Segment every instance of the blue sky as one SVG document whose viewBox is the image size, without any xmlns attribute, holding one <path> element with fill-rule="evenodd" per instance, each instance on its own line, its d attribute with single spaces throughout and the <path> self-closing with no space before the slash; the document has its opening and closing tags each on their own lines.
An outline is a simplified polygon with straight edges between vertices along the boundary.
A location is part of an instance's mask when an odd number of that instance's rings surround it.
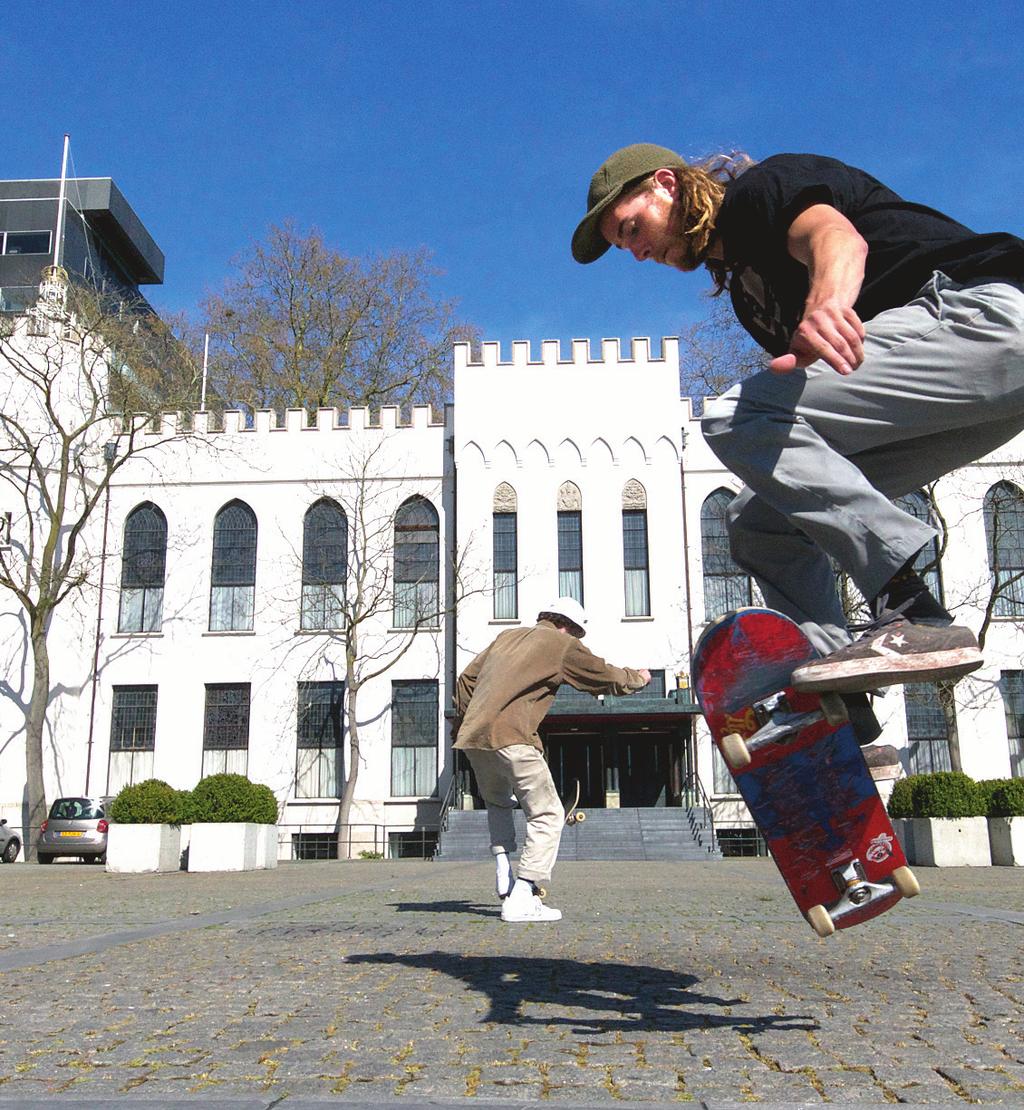
<svg viewBox="0 0 1024 1110">
<path fill-rule="evenodd" d="M 500 341 L 674 335 L 707 311 L 706 279 L 610 256 L 587 268 L 572 262 L 568 247 L 592 171 L 613 149 L 633 141 L 656 141 L 691 156 L 740 147 L 756 158 L 784 150 L 826 153 L 860 165 L 908 197 L 938 207 L 978 230 L 1024 231 L 1021 123 L 1024 116 L 1024 39 L 1020 6 L 1007 3 L 838 3 L 545 0 L 438 2 L 434 0 L 202 0 L 90 0 L 89 4 L 8 0 L 4 7 L 3 177 L 57 176 L 63 132 L 70 132 L 76 173 L 114 178 L 166 255 L 165 284 L 146 291 L 158 310 L 194 312 L 203 293 L 221 286 L 233 256 L 277 221 L 319 227 L 332 245 L 352 255 L 427 247 L 443 274 L 434 284 L 486 338 Z"/>
</svg>

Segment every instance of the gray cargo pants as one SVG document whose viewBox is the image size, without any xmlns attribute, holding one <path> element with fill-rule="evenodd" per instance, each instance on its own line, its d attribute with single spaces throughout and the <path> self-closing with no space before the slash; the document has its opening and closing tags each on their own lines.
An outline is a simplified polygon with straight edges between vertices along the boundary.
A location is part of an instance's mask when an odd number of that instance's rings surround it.
<svg viewBox="0 0 1024 1110">
<path fill-rule="evenodd" d="M 949 471 L 980 458 L 1024 429 L 1024 284 L 988 280 L 959 284 L 938 272 L 911 303 L 880 314 L 867 323 L 863 363 L 850 375 L 843 377 L 822 362 L 784 376 L 765 371 L 738 384 L 707 406 L 701 427 L 713 452 L 746 486 L 730 505 L 728 525 L 733 558 L 757 580 L 767 604 L 796 620 L 824 654 L 850 642 L 828 555 L 833 556 L 867 599 L 874 597 L 901 566 L 935 536 L 934 528 L 895 507 L 889 498 L 915 491 Z"/>
</svg>

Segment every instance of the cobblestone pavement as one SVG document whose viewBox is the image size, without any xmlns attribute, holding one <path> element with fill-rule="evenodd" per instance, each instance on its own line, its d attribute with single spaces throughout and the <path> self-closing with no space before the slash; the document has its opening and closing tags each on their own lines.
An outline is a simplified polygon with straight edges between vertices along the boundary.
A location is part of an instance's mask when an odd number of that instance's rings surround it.
<svg viewBox="0 0 1024 1110">
<path fill-rule="evenodd" d="M 755 1101 L 771 1105 L 1001 1102 L 1024 1106 L 1024 873 L 1007 868 L 918 870 L 924 893 L 873 922 L 820 941 L 801 920 L 771 862 L 731 859 L 716 863 L 562 863 L 548 900 L 566 913 L 559 924 L 512 926 L 499 921 L 490 865 L 406 862 L 298 863 L 246 874 L 123 876 L 78 863 L 0 867 L 0 1106 L 30 1108 L 39 1100 L 86 1107 L 110 1098 L 166 1105 L 299 1108 L 319 1099 L 358 1104 L 513 1106 L 541 1101 L 570 1106 L 692 1101 L 718 1107 Z"/>
</svg>

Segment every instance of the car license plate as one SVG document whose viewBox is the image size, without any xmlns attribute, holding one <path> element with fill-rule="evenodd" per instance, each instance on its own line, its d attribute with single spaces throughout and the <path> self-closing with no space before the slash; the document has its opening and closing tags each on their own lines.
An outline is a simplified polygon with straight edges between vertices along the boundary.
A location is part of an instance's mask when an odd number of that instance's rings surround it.
<svg viewBox="0 0 1024 1110">
<path fill-rule="evenodd" d="M 62 830 L 60 834 L 63 837 L 79 837 L 84 834 L 80 831 L 72 831 Z"/>
</svg>

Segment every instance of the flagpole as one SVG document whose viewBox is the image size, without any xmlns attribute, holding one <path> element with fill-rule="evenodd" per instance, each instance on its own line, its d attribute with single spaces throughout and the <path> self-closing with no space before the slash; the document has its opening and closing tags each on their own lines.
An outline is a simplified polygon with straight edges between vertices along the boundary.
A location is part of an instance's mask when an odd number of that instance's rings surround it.
<svg viewBox="0 0 1024 1110">
<path fill-rule="evenodd" d="M 64 214 L 66 194 L 66 180 L 70 138 L 68 133 L 65 133 L 64 138 L 60 185 L 58 201 L 58 209 L 56 229 L 56 240 L 54 246 L 54 267 L 60 267 L 62 258 Z"/>
</svg>

